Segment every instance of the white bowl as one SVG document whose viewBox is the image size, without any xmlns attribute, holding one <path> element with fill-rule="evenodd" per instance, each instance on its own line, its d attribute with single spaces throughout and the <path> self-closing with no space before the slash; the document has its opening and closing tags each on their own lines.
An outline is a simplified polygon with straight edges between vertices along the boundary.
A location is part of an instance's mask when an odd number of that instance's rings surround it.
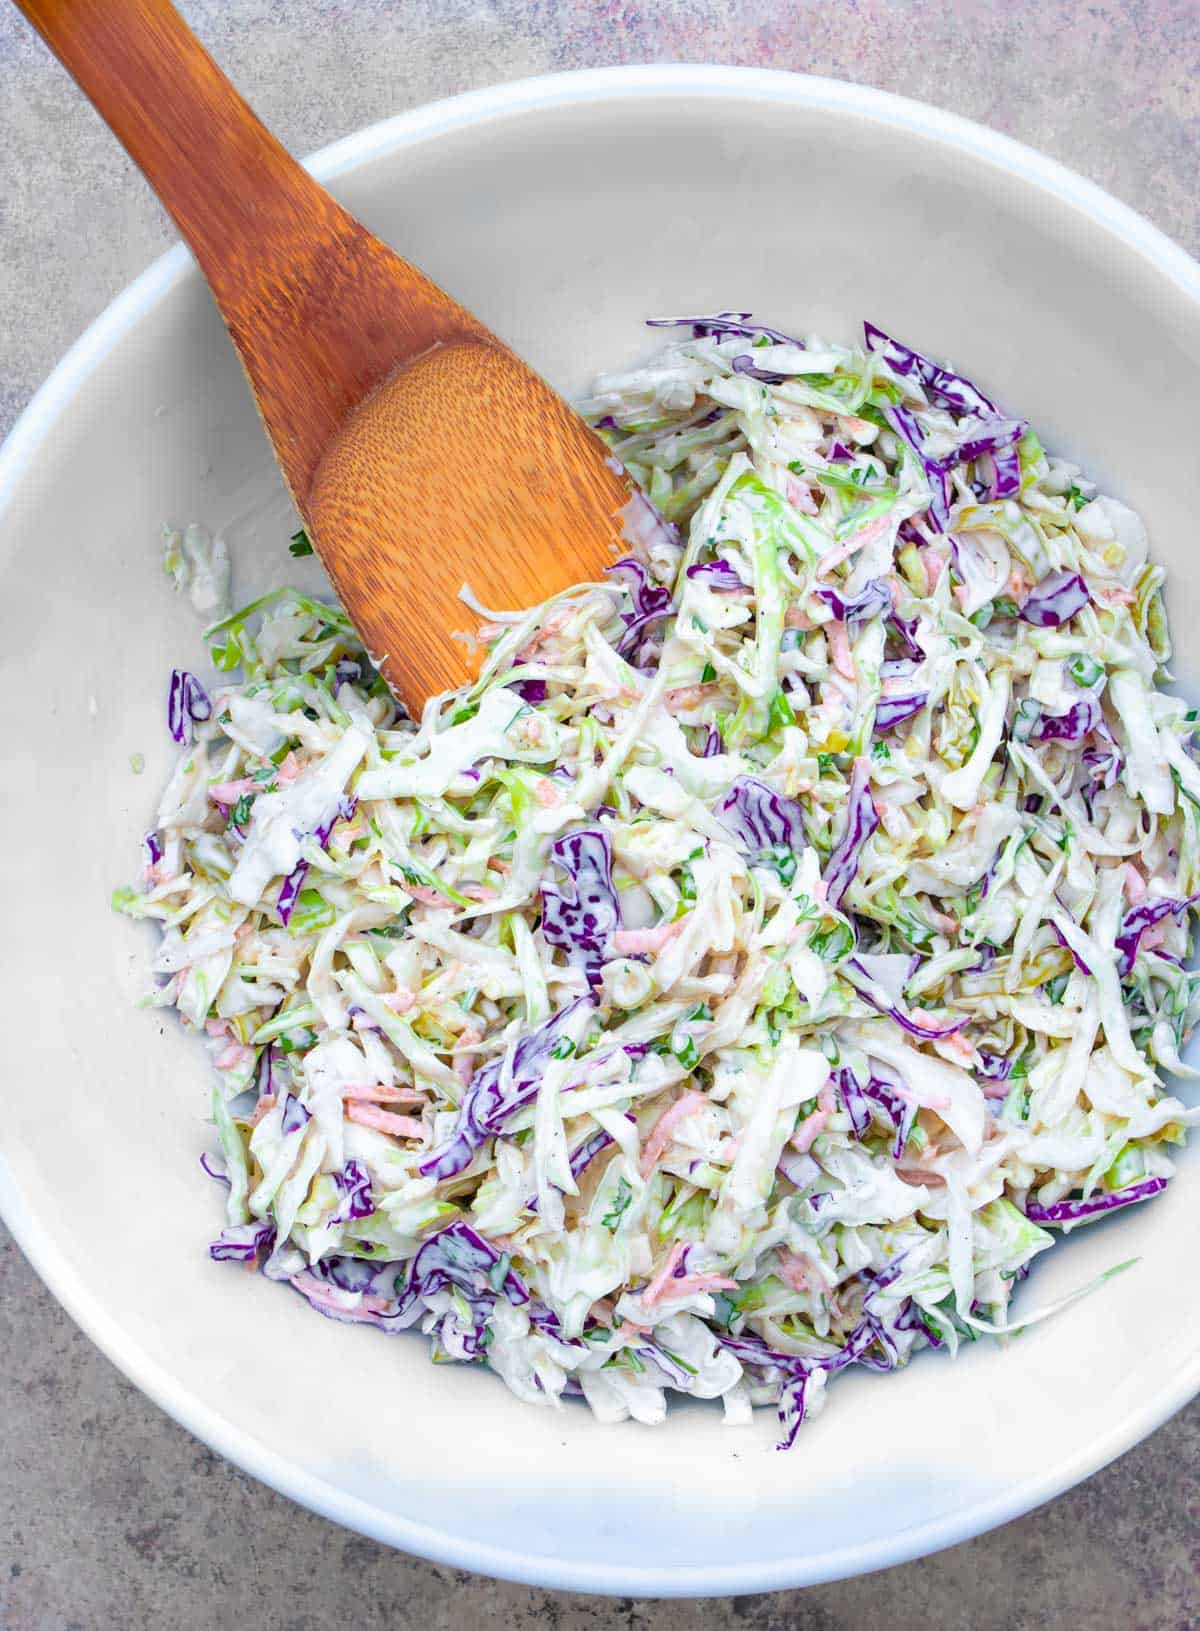
<svg viewBox="0 0 1200 1631">
<path fill-rule="evenodd" d="M 150 940 L 108 912 L 108 891 L 137 872 L 137 844 L 171 757 L 162 718 L 168 667 L 202 662 L 196 626 L 156 566 L 163 518 L 227 528 L 243 592 L 295 572 L 285 544 L 291 518 L 233 353 L 192 262 L 175 249 L 134 284 L 73 349 L 29 408 L 0 456 L 0 548 L 6 591 L 2 714 L 10 784 L 3 805 L 5 1078 L 0 1195 L 6 1220 L 55 1295 L 123 1372 L 188 1428 L 257 1477 L 341 1523 L 442 1562 L 547 1585 L 631 1594 L 743 1593 L 826 1580 L 888 1565 L 974 1535 L 1051 1497 L 1132 1445 L 1200 1388 L 1200 1304 L 1195 1297 L 1197 1163 L 1189 1157 L 1163 1199 L 1080 1235 L 1039 1265 L 1018 1306 L 1047 1300 L 1118 1259 L 1141 1255 L 1137 1267 L 1008 1347 L 978 1344 L 955 1363 L 927 1354 L 898 1376 L 845 1376 L 790 1455 L 776 1455 L 770 1412 L 748 1431 L 725 1430 L 715 1409 L 681 1408 L 662 1430 L 598 1427 L 582 1407 L 531 1411 L 487 1373 L 431 1365 L 420 1337 L 396 1341 L 315 1318 L 299 1297 L 207 1260 L 220 1204 L 195 1159 L 206 1145 L 206 1063 L 174 1025 L 137 1010 Z M 409 113 L 328 148 L 311 166 L 368 225 L 406 252 L 565 389 L 645 348 L 644 314 L 746 307 L 775 324 L 853 337 L 863 316 L 960 365 L 1143 512 L 1172 581 L 1171 614 L 1186 656 L 1200 613 L 1191 428 L 1200 420 L 1200 269 L 1143 220 L 1062 168 L 973 124 L 865 88 L 766 72 L 680 67 L 591 71 L 484 91 Z"/>
</svg>

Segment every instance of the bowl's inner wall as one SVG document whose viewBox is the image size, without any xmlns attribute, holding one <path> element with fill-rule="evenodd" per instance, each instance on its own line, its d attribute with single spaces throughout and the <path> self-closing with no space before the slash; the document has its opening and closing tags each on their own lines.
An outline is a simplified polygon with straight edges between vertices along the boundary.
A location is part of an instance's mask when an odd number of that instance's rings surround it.
<svg viewBox="0 0 1200 1631">
<path fill-rule="evenodd" d="M 160 526 L 198 518 L 230 535 L 240 596 L 298 574 L 285 546 L 291 517 L 234 357 L 197 275 L 178 281 L 84 383 L 0 519 L 7 586 L 0 713 L 11 792 L 3 807 L 7 1038 L 5 1150 L 13 1194 L 66 1301 L 146 1386 L 266 1473 L 313 1497 L 312 1477 L 368 1504 L 349 1517 L 402 1544 L 462 1556 L 414 1523 L 525 1558 L 470 1552 L 479 1566 L 617 1587 L 647 1568 L 705 1572 L 758 1567 L 761 1585 L 831 1574 L 932 1521 L 966 1533 L 1020 1486 L 1086 1469 L 1193 1362 L 1200 1317 L 1178 1288 L 1195 1282 L 1195 1171 L 1152 1206 L 1084 1233 L 1038 1268 L 1016 1306 L 1040 1304 L 1120 1259 L 1141 1254 L 1138 1266 L 1068 1313 L 1004 1348 L 975 1348 L 954 1365 L 928 1355 L 899 1377 L 846 1376 L 791 1456 L 775 1456 L 769 1414 L 751 1431 L 724 1431 L 717 1410 L 681 1409 L 664 1430 L 599 1429 L 581 1409 L 530 1411 L 487 1374 L 429 1364 L 425 1345 L 317 1320 L 299 1299 L 207 1259 L 203 1245 L 220 1226 L 221 1193 L 199 1173 L 208 1087 L 204 1055 L 169 1019 L 135 1010 L 153 938 L 109 914 L 108 892 L 138 871 L 138 844 L 172 760 L 162 718 L 168 668 L 204 665 L 196 622 L 158 570 Z M 852 114 L 744 99 L 660 98 L 559 107 L 455 132 L 372 160 L 333 190 L 567 390 L 647 349 L 643 315 L 740 307 L 785 328 L 850 339 L 864 316 L 958 365 L 1142 512 L 1171 579 L 1170 612 L 1185 655 L 1200 620 L 1200 579 L 1192 570 L 1195 462 L 1180 440 L 1200 418 L 1200 314 L 1154 265 L 1068 204 L 973 156 Z"/>
</svg>

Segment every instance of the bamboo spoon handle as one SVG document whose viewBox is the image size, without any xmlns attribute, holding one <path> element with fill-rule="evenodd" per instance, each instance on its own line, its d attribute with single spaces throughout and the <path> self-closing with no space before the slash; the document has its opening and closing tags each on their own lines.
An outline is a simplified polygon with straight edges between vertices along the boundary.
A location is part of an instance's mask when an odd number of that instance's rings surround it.
<svg viewBox="0 0 1200 1631">
<path fill-rule="evenodd" d="M 415 268 L 389 253 L 296 162 L 253 113 L 167 0 L 15 0 L 109 124 L 167 208 L 205 273 L 248 373 L 281 463 L 302 507 L 322 453 L 348 412 L 394 369 L 398 353 L 419 354 L 447 336 L 484 337 L 483 326 Z M 396 273 L 401 267 L 412 292 L 407 304 L 397 300 Z"/>
<path fill-rule="evenodd" d="M 462 641 L 464 582 L 490 606 L 527 606 L 600 574 L 624 548 L 623 523 L 634 515 L 644 531 L 648 509 L 606 447 L 546 384 L 473 316 L 349 216 L 278 144 L 220 72 L 167 0 L 16 0 L 139 164 L 198 258 L 238 350 L 285 478 L 339 596 L 388 682 L 413 706 L 468 679 L 472 665 Z"/>
</svg>

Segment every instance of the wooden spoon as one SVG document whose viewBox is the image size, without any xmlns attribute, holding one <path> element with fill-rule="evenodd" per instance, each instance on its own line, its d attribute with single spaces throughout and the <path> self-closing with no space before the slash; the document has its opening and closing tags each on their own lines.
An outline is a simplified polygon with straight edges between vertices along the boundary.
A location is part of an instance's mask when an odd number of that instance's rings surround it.
<svg viewBox="0 0 1200 1631">
<path fill-rule="evenodd" d="M 167 0 L 16 0 L 141 168 L 197 256 L 244 366 L 284 477 L 337 593 L 391 685 L 413 710 L 433 693 L 464 683 L 473 671 L 467 644 L 453 635 L 474 625 L 458 591 L 467 583 L 486 606 L 523 607 L 600 573 L 623 550 L 622 510 L 642 502 L 601 441 L 548 385 L 470 313 L 356 222 L 284 151 L 231 86 Z"/>
</svg>

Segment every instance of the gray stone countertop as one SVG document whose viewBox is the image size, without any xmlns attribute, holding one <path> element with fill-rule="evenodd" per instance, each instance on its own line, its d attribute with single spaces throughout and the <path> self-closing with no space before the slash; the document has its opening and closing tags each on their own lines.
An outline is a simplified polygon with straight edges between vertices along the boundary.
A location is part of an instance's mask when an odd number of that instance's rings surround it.
<svg viewBox="0 0 1200 1631">
<path fill-rule="evenodd" d="M 499 1628 L 569 1631 L 829 1631 L 886 1624 L 890 1631 L 1019 1631 L 1087 1625 L 1090 1631 L 1184 1631 L 1200 1622 L 1199 1403 L 1111 1467 L 1041 1511 L 954 1550 L 858 1581 L 752 1598 L 670 1603 L 578 1597 L 492 1582 L 397 1554 L 309 1515 L 219 1460 L 126 1383 L 50 1298 L 11 1241 L 0 1230 L 0 1627 L 5 1631 L 98 1631 L 253 1624 L 267 1631 Z M 709 61 L 808 70 L 901 92 L 970 116 L 1052 154 L 1142 211 L 1195 254 L 1200 251 L 1200 11 L 1195 0 L 952 0 L 649 0 L 186 0 L 185 15 L 268 123 L 299 154 L 418 102 L 498 81 L 576 67 L 649 61 Z M 174 234 L 124 154 L 14 10 L 0 9 L 1 434 L 69 343 Z"/>
</svg>

